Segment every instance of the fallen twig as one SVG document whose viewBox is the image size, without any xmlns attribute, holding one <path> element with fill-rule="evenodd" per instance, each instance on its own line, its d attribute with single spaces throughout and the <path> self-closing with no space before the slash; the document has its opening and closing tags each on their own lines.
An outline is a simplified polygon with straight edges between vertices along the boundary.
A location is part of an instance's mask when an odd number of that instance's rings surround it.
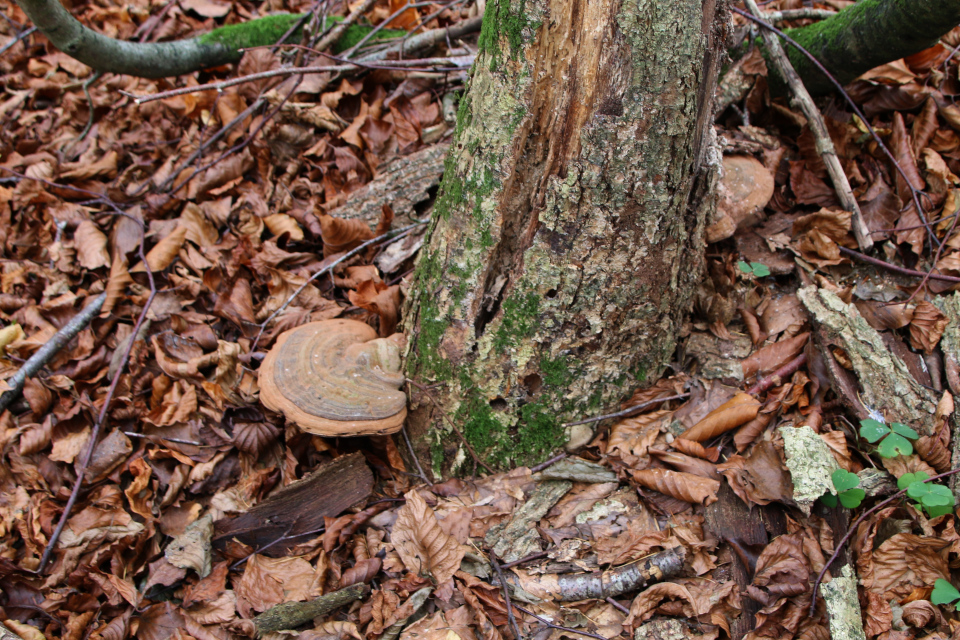
<svg viewBox="0 0 960 640">
<path fill-rule="evenodd" d="M 773 373 L 759 381 L 746 392 L 751 395 L 757 395 L 776 385 L 780 384 L 782 380 L 796 372 L 806 361 L 806 354 L 802 353 L 775 371 Z"/>
<path fill-rule="evenodd" d="M 681 399 L 689 397 L 690 393 L 682 393 L 676 395 L 653 399 L 614 413 L 607 414 L 574 422 L 564 424 L 565 427 L 591 423 L 614 418 L 628 417 L 654 404 L 676 399 Z"/>
<path fill-rule="evenodd" d="M 288 602 L 277 605 L 254 618 L 258 638 L 268 633 L 289 629 L 294 629 L 314 618 L 321 617 L 335 609 L 360 599 L 370 589 L 366 584 L 360 583 L 345 588 L 322 596 L 311 601 L 301 602 Z"/>
<path fill-rule="evenodd" d="M 822 159 L 844 209 L 853 213 L 852 229 L 861 250 L 866 251 L 873 247 L 873 241 L 851 187 L 841 165 L 823 118 L 799 76 L 794 69 L 777 37 L 769 31 L 763 30 L 762 35 L 772 60 L 783 78 L 787 81 L 796 99 L 807 118 L 810 129 L 814 136 L 817 150 Z M 762 15 L 754 0 L 744 0 L 749 11 L 759 19 Z"/>
<path fill-rule="evenodd" d="M 91 432 L 83 458 L 76 470 L 77 477 L 57 525 L 45 548 L 35 573 L 42 573 L 56 545 L 79 495 L 86 471 L 94 453 L 99 435 L 105 422 L 108 409 L 114 396 L 123 371 L 126 367 L 136 341 L 131 339 L 125 351 L 120 367 L 114 376 L 103 402 L 100 412 Z M 138 223 L 140 230 L 139 256 L 144 267 L 149 283 L 150 293 L 132 330 L 132 335 L 136 336 L 144 322 L 157 292 L 152 270 L 147 261 L 144 249 L 145 229 L 143 222 L 137 218 L 121 211 L 120 213 Z"/>
<path fill-rule="evenodd" d="M 0 414 L 21 394 L 27 379 L 35 375 L 84 328 L 88 325 L 99 312 L 105 302 L 107 295 L 106 291 L 98 296 L 79 313 L 58 331 L 26 361 L 23 365 L 7 382 L 9 389 L 0 396 Z"/>
<path fill-rule="evenodd" d="M 408 448 L 410 455 L 414 463 L 417 468 L 419 477 L 424 480 L 424 481 L 428 486 L 433 487 L 433 484 L 426 475 L 422 467 L 418 457 L 413 447 L 406 428 L 405 423 L 402 427 L 401 431 Z"/>
<path fill-rule="evenodd" d="M 0 56 L 19 42 L 24 41 L 26 38 L 37 30 L 37 27 L 33 26 L 26 30 L 18 33 L 16 37 L 1 48 L 0 49 Z"/>
<path fill-rule="evenodd" d="M 531 473 L 537 473 L 545 469 L 555 463 L 567 457 L 568 453 L 561 453 L 535 466 L 530 468 Z"/>
<path fill-rule="evenodd" d="M 534 618 L 543 624 L 550 628 L 588 637 L 594 638 L 597 640 L 610 640 L 597 634 L 582 631 L 568 627 L 554 624 L 536 614 L 535 614 L 521 606 L 515 604 L 514 607 L 521 612 Z"/>
<path fill-rule="evenodd" d="M 495 554 L 492 550 L 488 550 L 487 553 L 489 559 L 498 576 L 506 606 L 508 619 L 511 629 L 513 632 L 516 640 L 523 640 L 513 611 L 513 607 L 509 593 L 509 587 L 505 579 L 500 565 Z"/>
<path fill-rule="evenodd" d="M 844 247 L 838 246 L 840 252 L 851 257 L 869 264 L 883 268 L 899 274 L 917 277 L 956 283 L 960 283 L 960 277 L 951 276 L 942 274 L 927 273 L 898 266 Z"/>
<path fill-rule="evenodd" d="M 494 471 L 481 459 L 472 446 L 453 421 L 449 417 L 430 392 L 427 387 L 408 378 L 406 378 L 407 383 L 416 387 L 421 390 L 440 413 L 443 419 L 447 422 L 478 465 L 482 467 L 493 476 Z"/>
<path fill-rule="evenodd" d="M 908 489 L 905 488 L 892 495 L 865 512 L 852 523 L 845 534 L 835 546 L 833 553 L 824 564 L 813 585 L 811 598 L 810 617 L 814 616 L 816 608 L 816 599 L 820 585 L 831 564 L 836 560 L 847 542 L 855 532 L 857 528 L 868 516 L 897 499 L 905 495 Z M 929 478 L 920 482 L 930 482 L 960 473 L 960 467 Z"/>
</svg>

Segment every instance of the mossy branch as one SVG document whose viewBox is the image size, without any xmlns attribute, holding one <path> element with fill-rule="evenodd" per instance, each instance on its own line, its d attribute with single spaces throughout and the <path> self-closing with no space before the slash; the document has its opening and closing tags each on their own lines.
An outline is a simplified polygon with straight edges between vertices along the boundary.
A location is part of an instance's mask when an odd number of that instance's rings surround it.
<svg viewBox="0 0 960 640">
<path fill-rule="evenodd" d="M 937 40 L 960 22 L 960 0 L 861 0 L 827 19 L 804 27 L 785 31 L 788 35 L 815 56 L 842 84 L 846 84 L 872 68 L 919 52 L 934 45 Z M 834 87 L 805 55 L 793 47 L 787 47 L 790 61 L 811 94 L 820 95 L 832 91 Z"/>
<path fill-rule="evenodd" d="M 235 25 L 224 26 L 198 37 L 162 43 L 134 43 L 107 37 L 81 24 L 56 0 L 17 0 L 18 4 L 37 27 L 58 49 L 101 73 L 118 73 L 147 78 L 158 78 L 175 76 L 239 61 L 243 54 L 243 49 L 275 44 L 304 18 L 305 14 L 276 14 Z M 334 46 L 335 51 L 344 50 L 362 38 L 372 27 L 351 24 L 340 36 Z M 390 39 L 406 33 L 398 30 L 381 30 L 373 40 Z M 302 27 L 291 34 L 292 40 L 299 40 L 302 35 Z M 344 19 L 331 17 L 330 22 Z"/>
</svg>

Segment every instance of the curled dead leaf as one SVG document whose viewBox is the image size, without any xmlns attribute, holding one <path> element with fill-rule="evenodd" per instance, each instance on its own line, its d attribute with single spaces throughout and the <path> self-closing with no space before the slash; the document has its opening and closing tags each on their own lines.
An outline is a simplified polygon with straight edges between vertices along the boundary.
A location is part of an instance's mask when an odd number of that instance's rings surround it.
<svg viewBox="0 0 960 640">
<path fill-rule="evenodd" d="M 375 237 L 374 233 L 366 223 L 361 220 L 336 218 L 322 213 L 319 217 L 321 226 L 321 235 L 324 247 L 324 255 L 328 256 L 338 253 L 348 251 Z"/>
<path fill-rule="evenodd" d="M 739 393 L 722 405 L 708 414 L 704 418 L 681 434 L 681 438 L 698 442 L 703 442 L 742 425 L 756 417 L 761 405 L 757 399 L 747 393 Z"/>
<path fill-rule="evenodd" d="M 632 470 L 633 478 L 641 485 L 682 501 L 707 505 L 717 501 L 717 493 L 720 487 L 720 482 L 688 473 L 678 472 L 661 469 Z"/>
<path fill-rule="evenodd" d="M 910 323 L 910 344 L 915 349 L 921 349 L 928 354 L 932 353 L 939 342 L 948 323 L 948 317 L 928 301 L 920 301 L 914 310 L 912 319 Z"/>
<path fill-rule="evenodd" d="M 456 539 L 444 533 L 433 511 L 416 490 L 406 493 L 406 504 L 401 508 L 392 533 L 391 539 L 397 552 L 408 570 L 417 575 L 431 575 L 438 585 L 437 595 L 443 599 L 448 599 L 452 595 L 453 575 L 460 567 L 460 563 L 464 555 L 464 548 L 457 543 Z"/>
</svg>

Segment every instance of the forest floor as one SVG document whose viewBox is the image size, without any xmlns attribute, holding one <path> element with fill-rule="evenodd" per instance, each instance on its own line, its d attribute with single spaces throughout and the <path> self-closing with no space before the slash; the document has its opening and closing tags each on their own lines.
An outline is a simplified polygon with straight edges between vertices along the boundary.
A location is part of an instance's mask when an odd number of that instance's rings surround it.
<svg viewBox="0 0 960 640">
<path fill-rule="evenodd" d="M 91 70 L 51 47 L 13 3 L 3 0 L 0 27 L 0 319 L 0 380 L 6 380 L 85 307 L 99 300 L 103 306 L 45 364 L 0 419 L 0 622 L 21 639 L 283 638 L 497 640 L 504 638 L 829 638 L 843 625 L 886 640 L 959 636 L 960 550 L 952 471 L 960 465 L 960 434 L 952 400 L 960 387 L 960 249 L 959 28 L 931 49 L 873 70 L 845 88 L 861 117 L 838 95 L 817 101 L 876 247 L 864 258 L 831 184 L 805 117 L 784 98 L 770 99 L 764 61 L 755 50 L 730 67 L 716 127 L 725 156 L 719 210 L 708 231 L 707 271 L 670 374 L 624 401 L 629 417 L 602 420 L 589 444 L 538 467 L 431 483 L 401 437 L 324 438 L 303 432 L 260 404 L 257 368 L 279 333 L 310 321 L 349 317 L 389 336 L 395 328 L 455 122 L 455 104 L 476 51 L 476 34 L 445 43 L 411 67 L 390 61 L 352 73 L 296 76 L 279 71 L 294 64 L 340 64 L 304 48 L 252 49 L 238 65 L 166 81 L 107 75 L 88 86 Z M 71 4 L 77 18 L 108 36 L 145 41 L 186 37 L 273 11 L 323 9 L 324 1 L 100 0 Z M 477 4 L 382 0 L 366 15 L 369 22 L 409 31 L 440 28 L 477 18 Z M 232 78 L 270 70 L 276 77 L 216 86 Z M 799 0 L 773 0 L 764 10 L 801 8 Z M 837 9 L 849 1 L 829 0 L 814 8 Z"/>
</svg>

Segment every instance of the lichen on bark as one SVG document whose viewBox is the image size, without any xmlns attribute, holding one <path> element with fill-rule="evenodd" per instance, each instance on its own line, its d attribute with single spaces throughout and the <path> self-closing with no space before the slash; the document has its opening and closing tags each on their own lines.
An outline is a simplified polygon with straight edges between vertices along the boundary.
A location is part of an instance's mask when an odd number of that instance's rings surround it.
<svg viewBox="0 0 960 640">
<path fill-rule="evenodd" d="M 563 422 L 612 405 L 628 391 L 627 383 L 659 373 L 673 351 L 677 329 L 702 261 L 703 211 L 689 202 L 695 179 L 702 176 L 703 144 L 715 75 L 719 19 L 713 0 L 659 3 L 648 0 L 491 0 L 487 6 L 477 62 L 458 114 L 458 124 L 428 240 L 421 255 L 405 314 L 410 344 L 406 371 L 417 382 L 443 384 L 433 392 L 447 415 L 488 462 L 502 467 L 541 459 L 565 442 Z M 429 451 L 445 473 L 459 454 L 439 415 L 414 394 L 411 426 L 423 452 Z"/>
</svg>

